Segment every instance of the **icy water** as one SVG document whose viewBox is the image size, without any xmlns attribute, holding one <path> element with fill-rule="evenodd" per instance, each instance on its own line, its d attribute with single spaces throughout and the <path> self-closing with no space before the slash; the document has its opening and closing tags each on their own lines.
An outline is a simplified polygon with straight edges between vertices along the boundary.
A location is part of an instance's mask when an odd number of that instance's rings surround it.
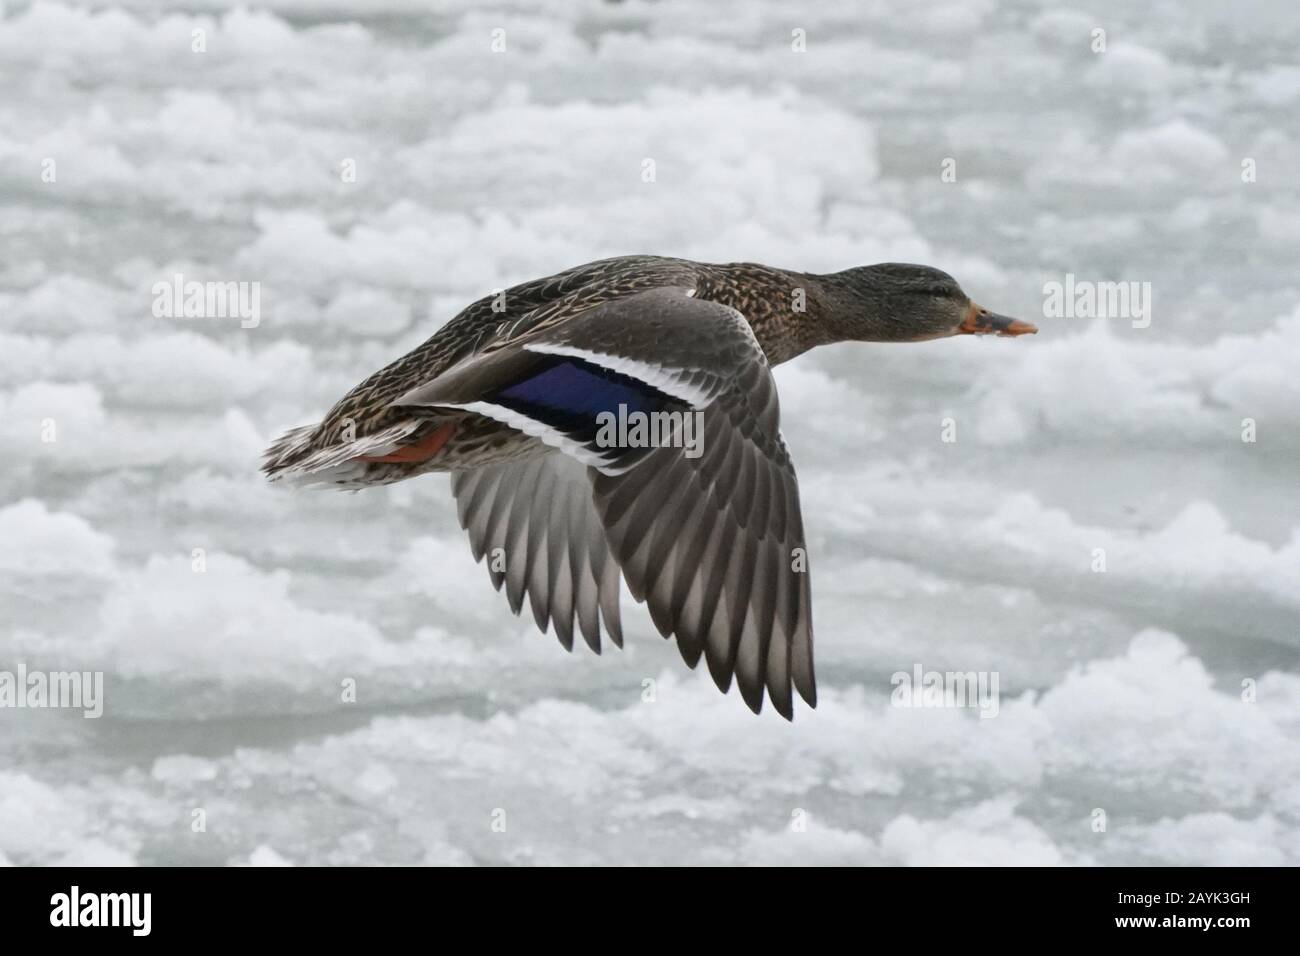
<svg viewBox="0 0 1300 956">
<path fill-rule="evenodd" d="M 1300 600 L 1300 18 L 1291 2 L 1138 4 L 671 2 L 437 3 L 286 0 L 244 9 L 6 3 L 0 25 L 0 589 L 0 671 L 103 671 L 103 717 L 56 709 L 0 709 L 0 863 L 436 863 L 1293 864 L 1300 861 Z M 255 471 L 261 447 L 286 427 L 314 420 L 353 383 L 422 340 L 467 302 L 496 288 L 607 255 L 636 252 L 824 271 L 891 259 L 947 269 L 980 303 L 1039 323 L 1037 337 L 824 348 L 778 369 L 785 433 L 799 467 L 812 562 L 820 704 L 789 723 L 716 693 L 625 599 L 626 650 L 571 654 L 508 611 L 459 533 L 445 477 L 352 495 L 272 491 Z M 157 316 L 154 286 L 173 278 L 258 283 L 258 322 Z M 916 669 L 997 674 L 998 710 L 894 706 L 892 675 Z M 1044 317 L 1045 287 L 1070 281 L 1150 283 L 1145 316 Z"/>
</svg>

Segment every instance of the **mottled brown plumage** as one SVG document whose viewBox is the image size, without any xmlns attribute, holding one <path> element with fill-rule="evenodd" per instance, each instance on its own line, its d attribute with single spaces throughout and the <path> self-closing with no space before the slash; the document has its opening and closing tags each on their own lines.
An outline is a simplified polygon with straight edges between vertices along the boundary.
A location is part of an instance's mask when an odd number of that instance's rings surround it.
<svg viewBox="0 0 1300 956">
<path fill-rule="evenodd" d="M 530 281 L 476 300 L 417 348 L 369 376 L 330 409 L 299 454 L 340 442 L 349 421 L 358 439 L 410 418 L 411 410 L 391 408 L 391 401 L 470 354 L 491 351 L 528 333 L 550 326 L 603 302 L 660 286 L 680 284 L 695 287 L 697 297 L 731 306 L 746 316 L 773 364 L 784 361 L 816 344 L 813 323 L 800 323 L 793 308 L 795 294 L 804 276 L 753 264 L 706 265 L 678 259 L 648 256 L 628 256 L 597 261 L 542 279 Z M 494 459 L 493 448 L 514 444 L 510 431 L 484 418 L 463 426 L 445 461 L 471 461 L 480 453 Z"/>
</svg>

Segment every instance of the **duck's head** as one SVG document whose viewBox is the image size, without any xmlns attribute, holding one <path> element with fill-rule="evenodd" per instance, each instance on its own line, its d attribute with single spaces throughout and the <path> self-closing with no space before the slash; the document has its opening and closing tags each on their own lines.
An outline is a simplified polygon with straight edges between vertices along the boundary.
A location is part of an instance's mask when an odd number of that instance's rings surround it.
<svg viewBox="0 0 1300 956">
<path fill-rule="evenodd" d="M 922 341 L 964 334 L 1013 336 L 1038 332 L 1036 325 L 993 312 L 972 301 L 950 275 L 933 267 L 901 263 L 886 263 L 849 269 L 826 277 L 833 313 L 830 320 L 841 338 L 862 341 Z"/>
</svg>

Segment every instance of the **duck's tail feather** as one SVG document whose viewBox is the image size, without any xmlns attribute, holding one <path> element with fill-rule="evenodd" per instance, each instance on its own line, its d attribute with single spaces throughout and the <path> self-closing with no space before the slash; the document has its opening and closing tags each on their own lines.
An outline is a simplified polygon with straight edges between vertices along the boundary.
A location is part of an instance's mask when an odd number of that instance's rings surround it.
<svg viewBox="0 0 1300 956">
<path fill-rule="evenodd" d="M 357 488 L 377 482 L 367 479 L 370 463 L 359 458 L 390 455 L 426 422 L 419 419 L 410 419 L 376 432 L 347 441 L 340 441 L 324 445 L 318 443 L 319 426 L 314 424 L 296 427 L 286 432 L 265 450 L 261 468 L 270 482 L 303 487 L 313 486 L 343 488 Z"/>
</svg>

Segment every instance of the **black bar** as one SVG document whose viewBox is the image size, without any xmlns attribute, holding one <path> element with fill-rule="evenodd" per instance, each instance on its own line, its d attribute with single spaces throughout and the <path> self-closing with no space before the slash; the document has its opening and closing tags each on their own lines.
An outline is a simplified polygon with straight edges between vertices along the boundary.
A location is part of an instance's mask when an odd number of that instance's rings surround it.
<svg viewBox="0 0 1300 956">
<path fill-rule="evenodd" d="M 832 869 L 774 872 L 762 869 L 566 870 L 560 873 L 518 869 L 122 869 L 0 869 L 0 910 L 7 941 L 54 942 L 75 932 L 79 942 L 152 940 L 209 944 L 278 940 L 336 946 L 348 940 L 369 941 L 408 932 L 434 943 L 428 932 L 436 925 L 442 937 L 450 926 L 488 943 L 502 932 L 537 927 L 539 946 L 553 930 L 582 933 L 582 923 L 617 918 L 628 937 L 674 939 L 685 925 L 726 913 L 717 930 L 740 937 L 745 926 L 804 926 L 804 932 L 852 930 L 863 944 L 896 932 L 940 939 L 965 927 L 984 927 L 984 940 L 1014 941 L 1020 933 L 1056 932 L 1056 939 L 1186 940 L 1196 935 L 1230 945 L 1260 930 L 1279 932 L 1288 924 L 1281 911 L 1294 898 L 1295 872 L 1287 869 Z M 52 926 L 68 915 L 75 885 L 83 914 L 119 911 L 119 926 Z M 120 895 L 101 908 L 101 894 L 149 894 L 148 935 L 143 935 L 143 895 L 131 910 Z"/>
</svg>

